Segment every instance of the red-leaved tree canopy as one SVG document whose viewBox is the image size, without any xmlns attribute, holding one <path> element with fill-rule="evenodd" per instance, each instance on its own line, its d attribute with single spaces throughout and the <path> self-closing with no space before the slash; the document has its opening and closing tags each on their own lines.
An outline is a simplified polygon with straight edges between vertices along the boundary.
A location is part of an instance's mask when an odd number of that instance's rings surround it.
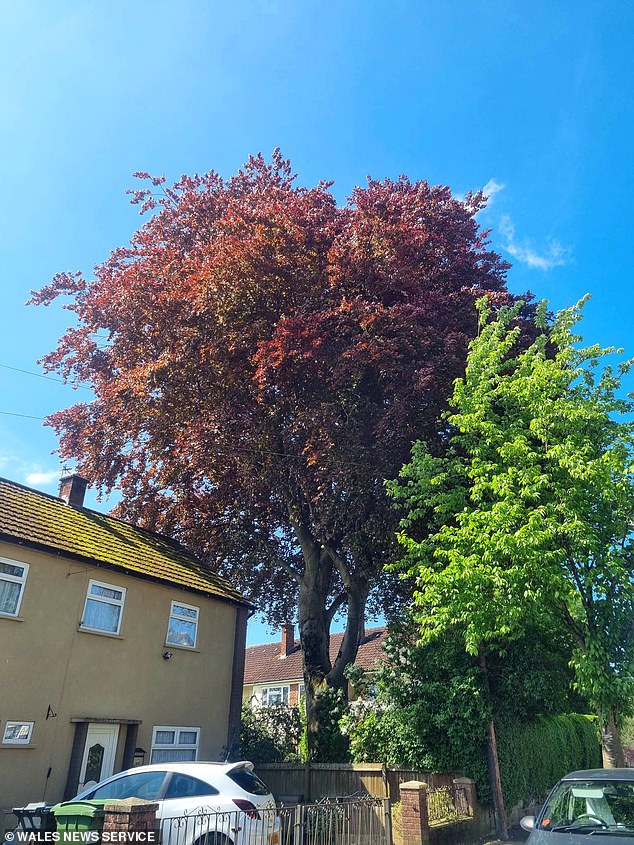
<svg viewBox="0 0 634 845">
<path fill-rule="evenodd" d="M 510 300 L 504 284 L 507 265 L 490 248 L 474 217 L 486 200 L 480 193 L 455 200 L 448 189 L 400 178 L 356 188 L 345 207 L 338 206 L 326 182 L 309 189 L 296 186 L 289 163 L 276 151 L 270 163 L 254 156 L 236 176 L 225 181 L 215 173 L 183 178 L 172 187 L 141 173 L 151 186 L 132 197 L 150 216 L 128 246 L 117 248 L 88 281 L 80 274 L 60 274 L 31 300 L 45 305 L 66 294 L 78 320 L 44 361 L 46 370 L 92 386 L 95 399 L 52 415 L 49 421 L 61 437 L 61 457 L 77 459 L 81 472 L 103 490 L 121 490 L 121 516 L 177 537 L 233 581 L 277 623 L 297 614 L 304 658 L 310 747 L 318 758 L 319 698 L 328 687 L 344 687 L 343 668 L 354 660 L 368 602 L 377 602 L 387 581 L 382 568 L 392 549 L 396 517 L 385 494 L 384 479 L 396 477 L 415 439 L 438 440 L 438 418 L 456 377 L 463 371 L 468 342 L 478 326 L 474 300 L 487 291 L 494 303 Z M 340 652 L 333 665 L 328 652 L 330 622 L 339 609 L 348 621 Z"/>
</svg>

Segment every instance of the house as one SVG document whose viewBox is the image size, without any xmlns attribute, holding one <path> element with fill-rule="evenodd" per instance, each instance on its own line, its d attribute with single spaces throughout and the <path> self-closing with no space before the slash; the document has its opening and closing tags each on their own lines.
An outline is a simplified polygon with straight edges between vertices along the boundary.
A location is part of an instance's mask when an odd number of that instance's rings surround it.
<svg viewBox="0 0 634 845">
<path fill-rule="evenodd" d="M 302 654 L 300 644 L 295 639 L 293 625 L 288 623 L 282 626 L 281 642 L 250 647 L 246 649 L 243 697 L 243 703 L 258 706 L 271 706 L 275 704 L 285 704 L 296 707 L 303 694 L 304 687 Z M 355 665 L 369 672 L 374 670 L 386 659 L 382 647 L 387 635 L 387 627 L 374 627 L 366 630 L 359 644 Z M 339 650 L 343 637 L 343 633 L 333 633 L 330 638 L 330 659 L 334 662 Z"/>
<path fill-rule="evenodd" d="M 137 764 L 175 760 L 219 760 L 239 731 L 247 619 L 253 607 L 225 580 L 211 573 L 181 545 L 163 536 L 83 507 L 86 482 L 75 474 L 62 479 L 58 498 L 0 478 L 0 811 L 34 801 L 55 802 L 72 797 L 86 784 Z"/>
</svg>

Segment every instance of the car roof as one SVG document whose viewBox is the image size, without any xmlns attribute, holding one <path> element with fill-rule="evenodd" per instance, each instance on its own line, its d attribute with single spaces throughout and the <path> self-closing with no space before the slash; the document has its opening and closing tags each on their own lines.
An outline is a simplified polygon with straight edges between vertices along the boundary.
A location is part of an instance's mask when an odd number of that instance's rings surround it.
<svg viewBox="0 0 634 845">
<path fill-rule="evenodd" d="M 209 761 L 190 761 L 157 763 L 140 766 L 126 771 L 126 773 L 135 773 L 147 771 L 165 771 L 189 774 L 193 776 L 209 776 L 221 774 L 228 774 L 233 771 L 243 769 L 253 770 L 253 762 L 243 761 L 224 763 Z"/>
<path fill-rule="evenodd" d="M 614 768 L 610 769 L 600 769 L 580 770 L 567 774 L 562 780 L 566 781 L 573 780 L 593 780 L 606 781 L 617 780 L 634 781 L 634 768 Z"/>
</svg>

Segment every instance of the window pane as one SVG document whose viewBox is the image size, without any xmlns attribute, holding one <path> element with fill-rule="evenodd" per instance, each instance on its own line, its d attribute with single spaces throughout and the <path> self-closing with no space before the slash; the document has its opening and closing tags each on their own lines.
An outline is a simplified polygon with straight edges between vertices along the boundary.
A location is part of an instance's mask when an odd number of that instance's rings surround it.
<svg viewBox="0 0 634 845">
<path fill-rule="evenodd" d="M 176 735 L 175 731 L 171 731 L 157 731 L 155 736 L 154 743 L 158 745 L 173 744 L 175 743 Z"/>
<path fill-rule="evenodd" d="M 178 762 L 196 761 L 196 749 L 175 748 L 173 749 L 153 749 L 151 755 L 151 763 Z"/>
<path fill-rule="evenodd" d="M 179 745 L 195 745 L 197 742 L 197 731 L 181 731 L 179 734 Z"/>
<path fill-rule="evenodd" d="M 21 566 L 4 562 L 0 562 L 0 574 L 10 575 L 15 577 L 22 578 L 24 574 L 25 568 L 24 566 Z"/>
<path fill-rule="evenodd" d="M 199 779 L 181 774 L 173 773 L 169 786 L 164 796 L 166 799 L 201 796 L 213 796 L 219 794 L 217 789 Z"/>
<path fill-rule="evenodd" d="M 289 686 L 285 686 L 281 687 L 268 688 L 266 696 L 263 692 L 263 702 L 270 706 L 281 704 L 288 704 Z"/>
<path fill-rule="evenodd" d="M 84 778 L 84 782 L 93 781 L 97 782 L 103 779 L 101 775 L 105 750 L 104 746 L 99 743 L 95 743 L 90 749 L 88 753 Z"/>
<path fill-rule="evenodd" d="M 17 742 L 28 743 L 31 733 L 32 727 L 32 723 L 7 723 L 4 734 L 3 741 L 6 742 Z"/>
<path fill-rule="evenodd" d="M 122 591 L 120 590 L 113 589 L 97 584 L 92 584 L 90 588 L 90 594 L 94 596 L 100 596 L 108 599 L 112 599 L 120 602 L 122 598 Z"/>
<path fill-rule="evenodd" d="M 118 630 L 121 607 L 100 601 L 88 599 L 86 605 L 83 621 L 83 626 L 103 631 L 116 633 Z"/>
<path fill-rule="evenodd" d="M 188 617 L 192 619 L 196 619 L 198 615 L 198 609 L 186 607 L 181 605 L 173 604 L 173 614 L 180 616 Z"/>
<path fill-rule="evenodd" d="M 167 641 L 168 644 L 177 645 L 182 645 L 194 648 L 196 635 L 196 623 L 177 619 L 170 617 Z"/>
<path fill-rule="evenodd" d="M 253 771 L 245 768 L 240 768 L 227 773 L 228 777 L 244 790 L 252 795 L 266 795 L 270 792 L 268 788 Z"/>
<path fill-rule="evenodd" d="M 20 593 L 22 588 L 22 584 L 0 580 L 0 613 L 16 615 Z"/>
<path fill-rule="evenodd" d="M 122 799 L 134 797 L 152 800 L 156 799 L 159 793 L 165 777 L 166 772 L 145 772 L 123 776 L 101 787 L 97 787 L 91 795 L 91 798 L 100 799 Z"/>
</svg>

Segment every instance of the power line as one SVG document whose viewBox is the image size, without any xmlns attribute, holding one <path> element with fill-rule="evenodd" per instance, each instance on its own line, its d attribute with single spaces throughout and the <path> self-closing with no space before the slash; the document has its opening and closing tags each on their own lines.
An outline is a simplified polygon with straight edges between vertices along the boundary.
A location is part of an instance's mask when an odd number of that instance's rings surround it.
<svg viewBox="0 0 634 845">
<path fill-rule="evenodd" d="M 47 418 L 43 417 L 30 415 L 13 412 L 0 411 L 0 415 L 6 415 L 18 417 L 31 419 L 38 420 L 44 420 Z"/>
<path fill-rule="evenodd" d="M 271 449 L 242 447 L 234 445 L 232 448 L 218 448 L 218 452 L 224 452 L 230 454 L 240 453 L 255 454 L 267 454 L 285 458 L 289 458 L 299 460 L 305 460 L 307 456 L 300 454 L 295 454 L 276 451 Z M 0 363 L 0 367 L 9 370 L 57 382 L 68 386 L 68 383 L 62 380 L 42 374 Z M 3 415 L 36 420 L 45 421 L 47 417 L 36 416 L 14 412 L 0 411 L 0 415 Z M 75 387 L 91 390 L 91 388 L 85 385 L 80 384 Z M 344 459 L 343 463 L 354 463 L 354 461 L 345 461 Z"/>
<path fill-rule="evenodd" d="M 68 386 L 69 383 L 64 381 L 65 380 L 55 378 L 44 374 L 31 371 L 8 365 L 0 363 L 0 367 L 6 369 L 16 372 L 33 376 L 63 384 Z M 80 384 L 75 385 L 69 385 L 72 386 L 84 389 L 92 389 L 86 385 Z"/>
</svg>

